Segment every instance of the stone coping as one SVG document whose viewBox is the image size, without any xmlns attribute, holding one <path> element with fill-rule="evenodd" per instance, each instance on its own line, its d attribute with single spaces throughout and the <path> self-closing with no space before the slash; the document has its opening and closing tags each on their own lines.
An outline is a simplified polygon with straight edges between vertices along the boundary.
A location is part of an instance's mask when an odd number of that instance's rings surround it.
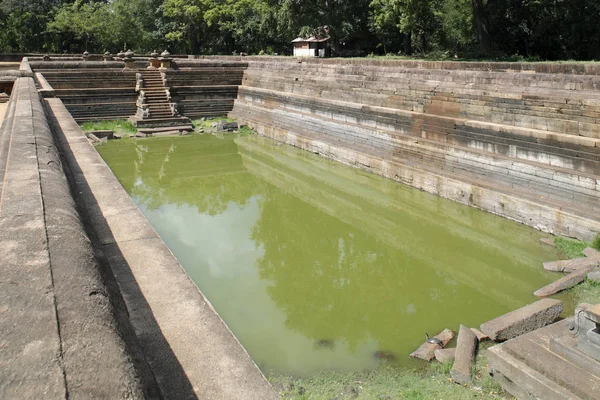
<svg viewBox="0 0 600 400">
<path fill-rule="evenodd" d="M 322 58 L 278 56 L 190 56 L 190 59 L 197 60 L 240 61 L 249 63 L 254 62 L 281 62 L 315 64 L 363 65 L 382 66 L 395 66 L 405 68 L 460 70 L 473 70 L 507 72 L 562 74 L 589 75 L 600 75 L 600 63 L 584 62 L 504 62 L 448 61 L 406 60 L 400 60 L 376 58 Z"/>
<path fill-rule="evenodd" d="M 2 182 L 0 200 L 0 305 L 3 323 L 0 329 L 0 398 L 104 398 L 127 399 L 159 398 L 159 392 L 151 372 L 146 363 L 109 270 L 98 262 L 77 211 L 33 78 L 17 78 L 0 133 L 0 177 Z"/>
<path fill-rule="evenodd" d="M 127 306 L 132 324 L 164 397 L 176 399 L 183 398 L 265 400 L 278 398 L 271 386 L 230 330 L 184 271 L 179 263 L 118 181 L 110 169 L 87 139 L 59 98 L 50 98 L 45 100 L 59 146 L 64 153 L 75 184 L 74 190 L 84 205 L 97 239 L 113 270 Z"/>
</svg>

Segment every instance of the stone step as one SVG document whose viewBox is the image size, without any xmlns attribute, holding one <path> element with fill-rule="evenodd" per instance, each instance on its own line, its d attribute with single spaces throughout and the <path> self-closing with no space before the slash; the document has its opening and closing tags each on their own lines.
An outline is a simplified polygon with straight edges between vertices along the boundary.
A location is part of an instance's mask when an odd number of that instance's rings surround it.
<svg viewBox="0 0 600 400">
<path fill-rule="evenodd" d="M 571 395 L 563 398 L 597 399 L 598 389 L 600 385 L 600 378 L 589 371 L 573 364 L 550 349 L 551 340 L 568 334 L 564 321 L 557 323 L 533 332 L 489 349 L 488 354 L 488 360 L 491 368 L 504 374 L 505 368 L 502 364 L 520 365 L 537 373 L 547 378 L 549 387 L 558 386 Z M 530 377 L 525 374 L 518 378 L 521 388 L 530 383 L 530 393 L 540 398 L 553 398 L 543 396 L 545 388 L 533 383 Z M 515 360 L 519 360 L 518 364 Z"/>
<path fill-rule="evenodd" d="M 142 128 L 138 129 L 138 132 L 144 134 L 152 134 L 164 132 L 177 131 L 184 131 L 186 132 L 193 131 L 193 126 L 191 125 L 173 125 L 173 126 L 153 128 Z"/>
<path fill-rule="evenodd" d="M 504 174 L 508 175 L 510 169 L 514 167 L 514 172 L 509 173 L 512 175 L 511 180 L 519 180 L 519 174 L 523 175 L 535 185 L 534 181 L 539 181 L 542 186 L 535 188 L 543 191 L 540 193 L 548 192 L 548 195 L 553 196 L 561 189 L 557 186 L 568 185 L 576 191 L 597 197 L 600 193 L 596 190 L 589 191 L 583 187 L 573 186 L 581 184 L 578 179 L 572 180 L 571 184 L 564 182 L 553 182 L 536 175 L 526 176 L 520 171 L 527 165 L 533 165 L 541 171 L 546 170 L 553 171 L 558 170 L 557 167 L 530 162 L 526 160 L 520 160 L 518 165 L 513 161 L 509 161 L 510 157 L 498 155 L 489 156 L 484 152 L 477 149 L 465 149 L 455 150 L 455 152 L 460 158 L 456 160 L 465 163 L 464 154 L 473 154 L 471 163 L 474 167 L 483 168 L 487 168 L 491 171 L 495 171 L 499 168 L 493 166 L 496 159 L 499 166 L 505 171 Z M 442 165 L 448 164 L 448 151 L 453 147 L 419 138 L 416 143 L 412 138 L 401 135 L 394 136 L 390 144 L 390 138 L 379 139 L 371 134 L 368 130 L 373 128 L 361 128 L 368 136 L 369 142 L 375 144 L 380 140 L 384 146 L 389 146 L 397 140 L 402 140 L 402 147 L 397 150 L 397 154 L 400 154 L 406 146 L 415 147 L 415 144 L 421 143 L 428 146 L 429 150 L 419 145 L 416 151 L 404 154 L 414 154 L 418 156 L 422 159 L 424 154 L 436 148 L 436 152 L 443 151 L 439 157 L 442 161 Z M 306 125 L 310 120 L 311 128 L 318 131 L 323 122 L 307 114 L 300 114 L 298 118 L 302 118 L 302 124 Z M 335 121 L 335 125 L 346 126 L 339 134 L 339 137 L 347 136 L 355 129 L 355 125 Z M 322 133 L 326 135 L 332 133 L 336 130 L 331 125 L 327 125 L 326 130 Z M 573 171 L 565 170 L 561 173 L 569 174 L 573 174 Z M 358 137 L 352 140 L 364 140 Z M 569 198 L 573 198 L 572 194 L 568 194 Z M 481 160 L 482 156 L 487 160 Z M 594 179 L 594 175 L 589 178 Z M 552 175 L 554 172 L 548 172 Z M 583 176 L 586 174 L 579 174 Z"/>
<path fill-rule="evenodd" d="M 408 158 L 391 157 L 387 151 L 382 154 L 382 158 L 406 165 L 410 168 L 417 166 L 422 170 L 426 170 L 437 175 L 441 174 L 451 179 L 462 181 L 498 192 L 531 200 L 536 203 L 546 204 L 556 209 L 567 210 L 577 215 L 588 216 L 590 209 L 598 206 L 597 198 L 587 201 L 583 198 L 576 201 L 590 208 L 586 210 L 580 206 L 573 207 L 573 194 L 569 192 L 563 192 L 559 189 L 551 190 L 544 186 L 531 190 L 527 181 L 506 175 L 502 176 L 492 173 L 483 174 L 476 168 L 466 168 L 449 161 L 444 158 L 424 157 L 423 153 L 426 148 L 421 147 L 411 153 L 407 153 Z M 282 121 L 280 114 L 275 121 L 272 117 L 265 119 L 264 123 L 275 128 L 288 129 L 293 126 L 294 132 L 322 141 L 326 142 L 334 130 L 331 125 L 324 126 L 323 131 L 310 131 L 319 128 L 316 124 L 308 123 L 307 116 L 299 116 L 298 120 Z M 348 129 L 343 128 L 335 139 L 336 145 L 363 151 L 367 154 L 377 154 L 377 149 L 365 142 L 364 146 L 356 142 L 357 138 L 347 139 L 353 142 L 343 142 L 342 138 L 348 138 Z M 241 111 L 237 102 L 231 115 L 246 121 L 255 121 L 263 123 L 261 119 L 255 117 L 256 113 L 252 108 L 245 107 Z M 465 198 L 463 202 L 471 202 Z"/>
<path fill-rule="evenodd" d="M 142 129 L 146 128 L 163 127 L 171 126 L 190 125 L 190 119 L 186 117 L 178 116 L 175 117 L 171 116 L 172 117 L 156 118 L 140 119 L 136 117 L 130 117 L 129 120 L 137 127 Z"/>
</svg>

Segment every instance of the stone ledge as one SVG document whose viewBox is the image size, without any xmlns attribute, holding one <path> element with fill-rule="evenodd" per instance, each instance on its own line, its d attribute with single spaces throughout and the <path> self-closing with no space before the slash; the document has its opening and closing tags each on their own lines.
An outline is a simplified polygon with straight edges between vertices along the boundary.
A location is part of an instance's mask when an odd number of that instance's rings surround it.
<svg viewBox="0 0 600 400">
<path fill-rule="evenodd" d="M 103 250 L 116 276 L 134 327 L 164 397 L 176 399 L 195 396 L 208 399 L 269 400 L 278 397 L 244 349 L 188 276 L 152 227 L 136 206 L 70 115 L 60 99 L 46 99 L 53 121 L 53 126 L 75 182 L 75 188 L 103 245 Z"/>
<path fill-rule="evenodd" d="M 268 125 L 259 119 L 254 119 L 252 111 L 238 103 L 230 115 L 254 129 L 260 134 L 271 138 L 321 155 L 383 176 L 454 201 L 460 202 L 509 219 L 526 224 L 544 232 L 590 240 L 600 231 L 599 222 L 563 211 L 553 206 L 544 205 L 519 197 L 514 193 L 504 193 L 490 185 L 484 188 L 480 182 L 467 182 L 445 176 L 410 165 L 404 165 L 394 161 L 382 158 L 382 155 L 370 154 L 365 151 L 349 149 L 339 143 L 333 144 L 324 137 L 319 140 L 302 132 L 300 125 L 289 127 L 275 126 L 272 122 Z"/>
<path fill-rule="evenodd" d="M 7 153 L 0 205 L 0 261 L 2 302 L 10 312 L 4 315 L 6 324 L 0 332 L 3 349 L 0 358 L 0 398 L 57 398 L 94 396 L 108 398 L 155 398 L 157 393 L 152 388 L 152 378 L 144 375 L 143 368 L 132 361 L 136 355 L 129 346 L 132 336 L 119 318 L 115 300 L 103 277 L 79 218 L 33 79 L 20 77 L 15 84 L 8 118 L 2 129 L 2 154 Z"/>
</svg>

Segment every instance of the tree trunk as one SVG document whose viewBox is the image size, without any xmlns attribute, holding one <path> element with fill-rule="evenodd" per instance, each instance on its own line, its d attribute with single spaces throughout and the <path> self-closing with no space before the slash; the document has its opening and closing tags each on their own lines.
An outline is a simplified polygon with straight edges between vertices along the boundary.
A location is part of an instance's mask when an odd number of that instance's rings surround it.
<svg viewBox="0 0 600 400">
<path fill-rule="evenodd" d="M 478 34 L 480 51 L 484 54 L 491 54 L 491 44 L 489 32 L 489 25 L 483 2 L 483 0 L 472 0 L 473 12 L 475 19 Z"/>
<path fill-rule="evenodd" d="M 404 53 L 407 55 L 411 55 L 412 53 L 412 47 L 411 34 L 404 34 Z"/>
</svg>

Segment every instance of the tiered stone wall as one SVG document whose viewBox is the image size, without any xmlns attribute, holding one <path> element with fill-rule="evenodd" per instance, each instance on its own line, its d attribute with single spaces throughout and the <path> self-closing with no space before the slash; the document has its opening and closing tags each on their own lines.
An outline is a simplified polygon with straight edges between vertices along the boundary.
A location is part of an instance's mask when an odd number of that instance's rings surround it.
<svg viewBox="0 0 600 400">
<path fill-rule="evenodd" d="M 142 69 L 148 67 L 148 60 L 136 60 L 136 69 L 127 69 L 122 61 L 95 62 L 91 61 L 57 59 L 52 61 L 35 60 L 29 62 L 35 72 L 38 85 L 45 97 L 59 97 L 77 122 L 92 120 L 113 119 L 126 119 L 136 114 L 136 102 L 138 94 L 135 90 L 137 68 Z M 248 64 L 243 62 L 208 62 L 179 59 L 172 63 L 174 68 L 166 70 L 167 83 L 173 102 L 178 104 L 180 114 L 193 118 L 221 116 L 232 110 L 234 101 L 237 97 L 237 89 L 241 83 L 243 72 Z"/>
<path fill-rule="evenodd" d="M 238 94 L 237 90 L 241 82 L 247 63 L 239 62 L 205 62 L 180 60 L 175 61 L 176 69 L 167 71 L 168 86 L 171 90 L 171 94 L 180 107 L 180 113 L 190 118 L 221 116 L 226 114 L 232 110 L 234 102 Z"/>
<path fill-rule="evenodd" d="M 428 68 L 421 68 L 413 63 L 386 63 L 330 60 L 302 62 L 267 61 L 250 60 L 232 115 L 254 127 L 262 134 L 383 175 L 427 191 L 501 215 L 552 233 L 588 239 L 600 231 L 600 93 L 597 89 L 600 79 L 595 70 L 582 65 L 579 72 L 595 74 L 538 73 L 523 66 L 506 71 L 496 64 L 491 72 L 486 64 L 472 64 L 450 63 L 453 69 L 443 69 L 444 63 L 427 64 Z M 564 72 L 551 64 L 541 64 L 547 72 Z"/>
<path fill-rule="evenodd" d="M 120 62 L 69 62 L 65 61 L 55 62 L 31 62 L 33 68 L 36 72 L 36 79 L 40 88 L 45 90 L 44 79 L 48 90 L 52 91 L 51 97 L 55 96 L 60 98 L 74 118 L 79 122 L 91 120 L 114 119 L 125 119 L 135 114 L 137 94 L 135 90 L 136 80 L 136 70 L 123 68 L 124 64 Z"/>
</svg>

